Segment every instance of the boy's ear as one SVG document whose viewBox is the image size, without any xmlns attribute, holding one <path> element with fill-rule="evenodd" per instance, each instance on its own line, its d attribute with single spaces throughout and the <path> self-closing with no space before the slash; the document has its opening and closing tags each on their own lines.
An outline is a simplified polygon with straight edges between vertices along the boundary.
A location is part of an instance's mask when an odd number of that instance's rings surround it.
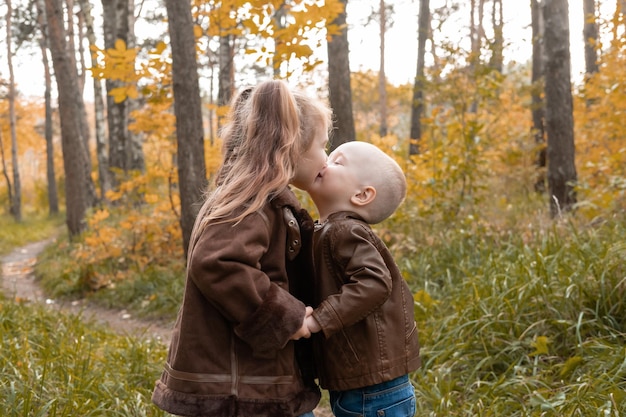
<svg viewBox="0 0 626 417">
<path fill-rule="evenodd" d="M 376 195 L 376 189 L 372 186 L 365 186 L 361 191 L 353 195 L 350 200 L 353 205 L 360 206 L 364 206 L 370 203 L 375 199 Z"/>
</svg>

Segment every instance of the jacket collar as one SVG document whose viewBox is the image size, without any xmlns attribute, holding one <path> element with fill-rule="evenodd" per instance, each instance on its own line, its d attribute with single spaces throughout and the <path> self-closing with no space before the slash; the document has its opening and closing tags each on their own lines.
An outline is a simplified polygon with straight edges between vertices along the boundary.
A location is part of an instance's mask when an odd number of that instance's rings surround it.
<svg viewBox="0 0 626 417">
<path fill-rule="evenodd" d="M 304 234 L 312 231 L 314 226 L 313 220 L 307 210 L 302 207 L 300 202 L 294 192 L 288 186 L 286 188 L 275 196 L 270 201 L 270 205 L 275 208 L 283 211 L 285 217 L 294 217 L 299 224 L 299 227 Z M 285 212 L 285 210 L 291 212 L 291 215 Z M 288 219 L 286 218 L 287 222 L 288 224 Z"/>
<path fill-rule="evenodd" d="M 290 188 L 286 187 L 285 189 L 273 197 L 270 202 L 273 207 L 277 208 L 281 208 L 287 206 L 294 208 L 299 208 L 300 204 L 296 196 Z"/>
<path fill-rule="evenodd" d="M 323 223 L 316 221 L 316 224 L 323 224 L 329 221 L 336 221 L 348 219 L 355 219 L 366 223 L 366 222 L 361 216 L 354 212 L 350 211 L 339 211 L 328 216 L 327 221 Z"/>
</svg>

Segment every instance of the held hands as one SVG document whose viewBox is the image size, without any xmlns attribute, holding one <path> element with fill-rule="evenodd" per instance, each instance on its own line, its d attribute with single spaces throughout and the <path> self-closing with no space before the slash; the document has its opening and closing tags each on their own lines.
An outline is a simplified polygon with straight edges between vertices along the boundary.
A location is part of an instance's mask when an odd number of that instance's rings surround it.
<svg viewBox="0 0 626 417">
<path fill-rule="evenodd" d="M 306 307 L 305 316 L 301 328 L 295 333 L 291 337 L 292 340 L 298 340 L 302 338 L 309 338 L 312 333 L 320 332 L 321 327 L 316 320 L 312 317 L 313 308 L 309 306 Z"/>
<path fill-rule="evenodd" d="M 321 327 L 318 322 L 313 316 L 312 314 L 305 316 L 305 323 L 308 328 L 308 329 L 311 334 L 319 332 L 321 329 Z"/>
</svg>

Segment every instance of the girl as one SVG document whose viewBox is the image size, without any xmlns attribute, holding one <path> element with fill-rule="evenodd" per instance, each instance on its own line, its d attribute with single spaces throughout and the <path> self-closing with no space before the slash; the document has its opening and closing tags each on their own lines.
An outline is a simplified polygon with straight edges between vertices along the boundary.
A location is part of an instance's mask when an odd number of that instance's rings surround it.
<svg viewBox="0 0 626 417">
<path fill-rule="evenodd" d="M 311 243 L 313 222 L 289 188 L 289 183 L 306 191 L 318 178 L 326 163 L 325 149 L 331 124 L 331 110 L 320 102 L 297 92 L 291 92 L 284 81 L 271 80 L 245 91 L 233 103 L 229 123 L 223 131 L 224 161 L 216 178 L 216 188 L 200 209 L 190 242 L 184 298 L 175 326 L 165 368 L 153 392 L 153 402 L 170 413 L 187 416 L 244 417 L 279 417 L 310 416 L 321 395 L 308 368 L 312 358 L 302 356 L 308 351 L 296 346 L 311 335 L 304 320 L 313 311 L 297 298 L 312 294 L 312 272 Z"/>
</svg>

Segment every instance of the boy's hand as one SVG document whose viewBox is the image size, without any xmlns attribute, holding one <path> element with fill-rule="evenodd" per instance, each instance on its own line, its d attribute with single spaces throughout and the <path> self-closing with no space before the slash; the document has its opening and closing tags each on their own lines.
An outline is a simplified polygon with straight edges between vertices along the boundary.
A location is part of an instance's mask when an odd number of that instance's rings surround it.
<svg viewBox="0 0 626 417">
<path fill-rule="evenodd" d="M 306 308 L 305 317 L 302 324 L 301 328 L 295 333 L 291 336 L 290 340 L 298 340 L 302 338 L 308 338 L 312 335 L 311 334 L 307 325 L 307 318 L 310 317 L 313 311 L 312 307 L 308 306 Z"/>
<path fill-rule="evenodd" d="M 316 333 L 320 331 L 321 327 L 315 318 L 310 314 L 305 317 L 305 323 L 310 333 Z"/>
</svg>

